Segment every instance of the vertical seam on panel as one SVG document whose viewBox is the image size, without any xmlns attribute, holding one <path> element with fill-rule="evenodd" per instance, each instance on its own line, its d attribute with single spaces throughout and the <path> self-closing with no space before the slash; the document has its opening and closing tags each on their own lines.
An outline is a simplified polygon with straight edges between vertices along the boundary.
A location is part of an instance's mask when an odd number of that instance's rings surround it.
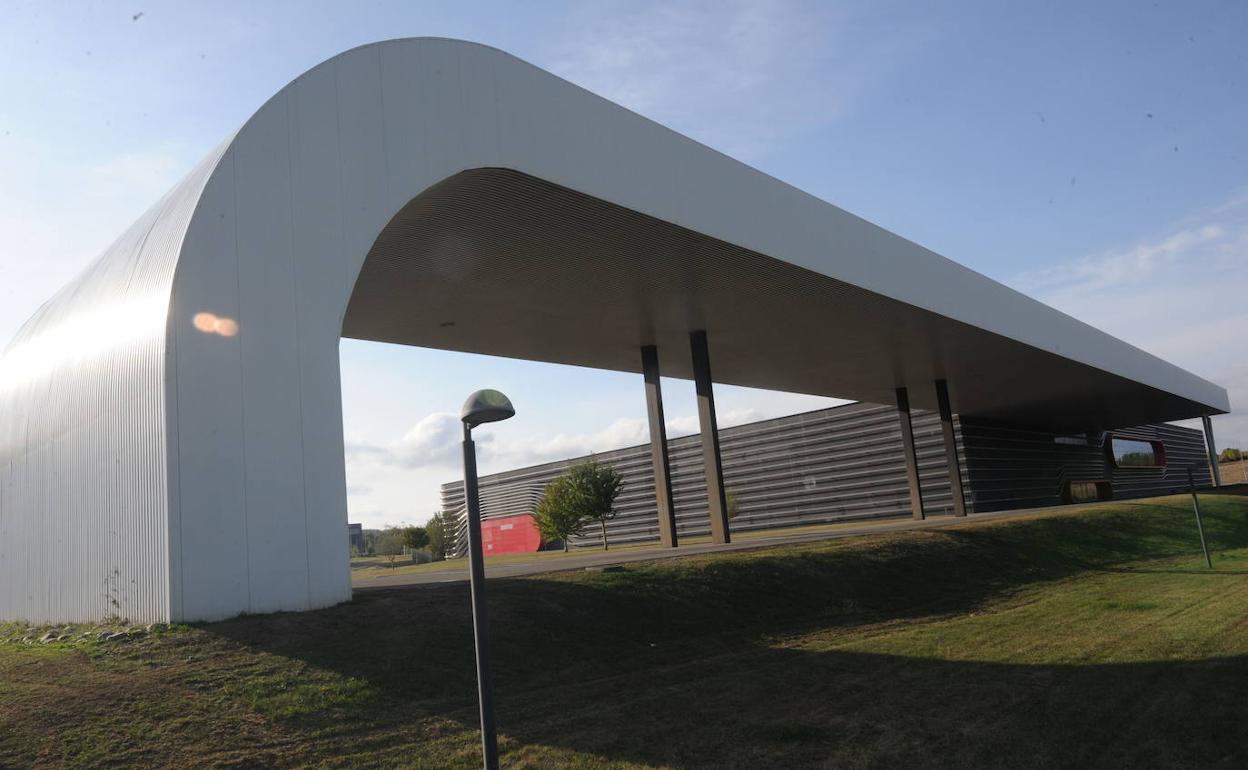
<svg viewBox="0 0 1248 770">
<path fill-rule="evenodd" d="M 301 495 L 304 521 L 305 549 L 305 588 L 308 608 L 312 607 L 311 577 L 312 563 L 310 547 L 307 484 L 307 464 L 305 418 L 303 392 L 303 357 L 300 318 L 300 286 L 297 267 L 295 223 L 294 165 L 292 133 L 295 125 L 291 117 L 291 100 L 297 97 L 297 89 L 293 88 L 285 100 L 288 171 L 287 177 L 289 205 L 288 225 L 290 236 L 290 265 L 292 286 L 293 316 L 297 373 L 296 379 L 300 435 Z"/>
<path fill-rule="evenodd" d="M 336 146 L 338 155 L 336 159 L 339 192 L 338 209 L 339 213 L 338 250 L 344 300 L 341 313 L 335 324 L 334 364 L 338 378 L 336 397 L 339 409 L 338 418 L 340 431 L 343 411 L 342 403 L 340 342 L 346 313 L 355 284 L 350 275 L 350 264 L 346 255 L 347 227 L 345 185 L 343 177 L 343 138 L 341 122 L 342 111 L 340 93 L 340 84 L 337 59 L 334 59 L 334 111 L 336 131 Z M 349 506 L 345 491 L 346 476 L 345 461 L 345 435 L 342 465 L 344 495 L 342 499 L 344 506 L 343 517 L 349 521 Z M 346 576 L 348 596 L 351 592 L 351 581 L 349 564 Z"/>
<path fill-rule="evenodd" d="M 377 66 L 381 140 L 382 164 L 384 169 L 384 191 L 389 198 L 391 179 L 391 172 L 390 165 L 387 161 L 390 157 L 388 145 L 387 119 L 386 115 L 384 75 L 382 64 L 381 49 L 379 45 L 376 49 L 377 53 Z M 375 243 L 376 237 L 373 244 L 369 244 L 369 252 Z M 368 254 L 366 250 L 365 260 Z"/>
<path fill-rule="evenodd" d="M 244 518 L 244 536 L 248 613 L 253 609 L 252 596 L 250 550 L 250 524 L 247 480 L 248 476 L 246 420 L 246 389 L 245 360 L 243 354 L 243 339 L 241 334 L 238 343 L 240 399 L 240 423 L 242 471 L 242 498 Z M 233 222 L 236 271 L 236 298 L 238 303 L 240 322 L 242 327 L 241 259 L 238 242 L 238 210 L 237 203 L 238 185 L 236 152 L 231 152 L 231 200 L 233 211 Z M 243 334 L 247 333 L 244 325 Z"/>
<path fill-rule="evenodd" d="M 178 561 L 178 618 L 173 618 L 173 592 L 170 590 L 170 621 L 180 621 L 185 615 L 185 581 L 183 535 L 183 486 L 181 481 L 182 449 L 182 436 L 180 424 L 181 405 L 180 388 L 180 379 L 178 375 L 178 338 L 180 334 L 176 316 L 176 286 L 171 285 L 171 298 L 169 314 L 173 319 L 172 351 L 173 357 L 172 377 L 175 406 L 173 420 L 177 437 L 176 448 L 178 459 L 174 472 L 170 475 L 176 478 L 178 502 L 178 522 L 177 539 Z M 194 218 L 186 224 L 188 231 Z M 168 407 L 166 403 L 166 419 L 168 419 Z M 171 516 L 168 524 L 173 525 Z"/>
<path fill-rule="evenodd" d="M 340 221 L 339 236 L 339 258 L 341 262 L 341 276 L 343 283 L 343 289 L 349 300 L 353 287 L 350 283 L 349 274 L 349 266 L 346 256 L 346 207 L 345 184 L 343 177 L 343 164 L 340 86 L 337 58 L 333 62 L 336 135 L 337 151 L 338 149 L 337 168 L 339 195 L 339 217 Z M 341 319 L 339 319 L 338 330 L 339 338 L 341 335 Z"/>
</svg>

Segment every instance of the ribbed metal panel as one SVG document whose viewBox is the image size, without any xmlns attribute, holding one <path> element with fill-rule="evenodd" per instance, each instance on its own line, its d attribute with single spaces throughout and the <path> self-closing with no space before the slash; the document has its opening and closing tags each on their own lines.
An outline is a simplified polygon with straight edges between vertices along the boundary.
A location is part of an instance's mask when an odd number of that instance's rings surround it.
<svg viewBox="0 0 1248 770">
<path fill-rule="evenodd" d="M 0 357 L 0 618 L 35 622 L 90 621 L 113 616 L 147 623 L 170 618 L 165 366 L 165 333 L 172 276 L 186 228 L 204 182 L 218 158 L 215 154 L 200 165 L 26 323 Z"/>
<path fill-rule="evenodd" d="M 1115 499 L 1163 494 L 1187 488 L 1187 469 L 1191 467 L 1197 485 L 1208 485 L 1211 480 L 1201 431 L 1168 424 L 1152 425 L 1116 430 L 1111 434 L 1126 438 L 1163 441 L 1166 452 L 1166 466 L 1156 468 L 1117 468 L 1109 461 L 1105 446 L 1110 434 L 1102 432 L 1080 436 L 1072 436 L 964 419 L 962 425 L 965 454 L 963 458 L 971 481 L 970 494 L 977 510 L 986 511 L 1060 504 L 1065 485 L 1071 481 L 1110 481 Z"/>
<path fill-rule="evenodd" d="M 739 515 L 731 522 L 734 531 L 831 523 L 837 521 L 910 515 L 896 409 L 888 406 L 853 404 L 720 430 L 726 487 L 738 495 Z M 1165 424 L 1115 430 L 1114 436 L 1164 442 L 1168 465 L 1160 468 L 1113 468 L 1103 446 L 1107 433 L 1083 438 L 954 417 L 968 510 L 979 512 L 1059 505 L 1067 481 L 1110 480 L 1116 499 L 1162 494 L 1187 488 L 1186 468 L 1192 467 L 1198 484 L 1210 483 L 1201 431 Z M 596 454 L 596 459 L 615 468 L 626 481 L 607 535 L 614 543 L 658 541 L 658 527 L 649 444 Z M 709 534 L 699 436 L 669 440 L 678 527 L 681 536 Z M 583 457 L 482 476 L 483 515 L 487 518 L 531 512 L 536 501 L 533 494 Z M 913 424 L 925 508 L 929 515 L 951 514 L 951 502 L 938 414 L 931 412 L 913 412 Z M 443 509 L 454 514 L 463 509 L 463 482 L 450 482 L 441 487 Z M 601 541 L 592 527 L 573 545 L 597 545 Z"/>
<path fill-rule="evenodd" d="M 896 409 L 888 406 L 854 404 L 727 428 L 720 431 L 725 485 L 737 498 L 739 513 L 731 522 L 734 531 L 809 525 L 857 519 L 911 515 Z M 607 534 L 613 542 L 647 542 L 659 539 L 649 444 L 596 454 L 596 459 L 617 469 L 625 483 Z M 677 528 L 682 538 L 710 533 L 699 435 L 669 439 Z M 535 501 L 531 495 L 582 457 L 482 477 L 482 507 L 485 518 L 530 512 Z M 925 503 L 930 514 L 948 513 L 951 505 L 939 420 L 935 413 L 914 412 L 914 432 Z M 455 512 L 463 508 L 463 482 L 451 482 L 442 486 L 442 510 Z M 593 528 L 572 543 L 578 545 L 600 543 Z"/>
</svg>

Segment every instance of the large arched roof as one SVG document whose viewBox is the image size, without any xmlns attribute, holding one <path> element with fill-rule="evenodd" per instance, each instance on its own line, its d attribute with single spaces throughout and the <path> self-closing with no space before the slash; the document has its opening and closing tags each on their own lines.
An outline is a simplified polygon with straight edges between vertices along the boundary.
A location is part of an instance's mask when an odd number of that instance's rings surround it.
<svg viewBox="0 0 1248 770">
<path fill-rule="evenodd" d="M 133 618 L 203 619 L 250 611 L 321 606 L 349 595 L 341 527 L 345 510 L 337 340 L 347 336 L 639 371 L 638 345 L 657 344 L 666 373 L 688 375 L 688 331 L 707 329 L 718 381 L 885 402 L 896 386 L 911 386 L 914 405 L 932 409 L 931 380 L 948 378 L 958 411 L 1073 430 L 1190 417 L 1229 409 L 1225 390 L 503 52 L 471 43 L 427 38 L 389 41 L 348 51 L 310 70 L 285 87 L 26 325 L 0 358 L 0 616 L 50 620 L 95 617 L 110 609 Z"/>
</svg>

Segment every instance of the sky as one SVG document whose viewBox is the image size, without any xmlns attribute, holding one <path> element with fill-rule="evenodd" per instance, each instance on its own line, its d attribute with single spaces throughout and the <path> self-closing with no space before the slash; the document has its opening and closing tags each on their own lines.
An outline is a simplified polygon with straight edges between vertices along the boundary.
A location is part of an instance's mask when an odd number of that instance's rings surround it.
<svg viewBox="0 0 1248 770">
<path fill-rule="evenodd" d="M 348 48 L 382 39 L 430 35 L 474 40 L 501 48 L 1228 388 L 1234 413 L 1214 419 L 1219 446 L 1248 446 L 1248 46 L 1248 3 L 1236 2 L 740 2 L 290 2 L 136 2 L 0 2 L 0 340 L 8 340 L 30 314 L 282 86 L 310 67 Z M 515 419 L 477 430 L 484 473 L 647 441 L 640 376 L 346 340 L 341 343 L 349 517 L 370 527 L 422 522 L 438 508 L 438 486 L 460 476 L 456 412 L 467 394 L 480 387 L 502 388 L 518 406 Z M 839 403 L 809 396 L 716 387 L 721 426 Z M 670 436 L 694 431 L 697 421 L 691 382 L 664 380 Z"/>
</svg>

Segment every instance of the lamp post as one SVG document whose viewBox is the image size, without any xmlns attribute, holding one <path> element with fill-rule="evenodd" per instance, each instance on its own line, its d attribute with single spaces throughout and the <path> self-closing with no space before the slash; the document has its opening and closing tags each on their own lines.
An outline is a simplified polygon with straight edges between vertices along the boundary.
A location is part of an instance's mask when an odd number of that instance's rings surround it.
<svg viewBox="0 0 1248 770">
<path fill-rule="evenodd" d="M 488 620 L 486 607 L 479 493 L 475 449 L 471 434 L 472 428 L 484 423 L 500 421 L 514 416 L 514 408 L 508 398 L 499 391 L 486 389 L 475 392 L 467 399 L 461 411 L 463 426 L 463 450 L 469 548 L 471 594 L 479 699 L 480 720 L 482 736 L 483 766 L 486 770 L 498 770 L 499 765 L 488 642 Z"/>
</svg>

